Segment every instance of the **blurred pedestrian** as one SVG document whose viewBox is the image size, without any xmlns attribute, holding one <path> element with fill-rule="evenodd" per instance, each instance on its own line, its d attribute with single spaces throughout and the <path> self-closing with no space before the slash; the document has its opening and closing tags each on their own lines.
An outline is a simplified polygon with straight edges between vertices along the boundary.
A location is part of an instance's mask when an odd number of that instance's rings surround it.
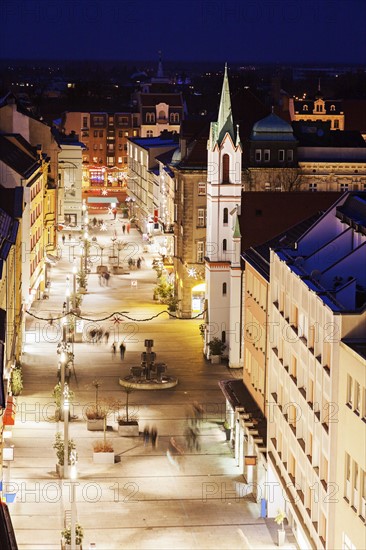
<svg viewBox="0 0 366 550">
<path fill-rule="evenodd" d="M 108 283 L 110 278 L 110 274 L 108 271 L 104 273 L 104 277 L 106 286 L 108 286 Z"/>
<path fill-rule="evenodd" d="M 146 447 L 149 441 L 150 436 L 150 432 L 149 427 L 147 424 L 144 428 L 143 433 L 144 446 Z"/>
<path fill-rule="evenodd" d="M 62 243 L 65 244 L 65 234 L 62 234 Z"/>
<path fill-rule="evenodd" d="M 72 237 L 71 233 L 69 233 L 68 236 L 69 241 L 71 241 L 71 237 Z"/>
<path fill-rule="evenodd" d="M 123 224 L 122 227 L 123 234 L 125 234 L 126 228 L 125 224 Z"/>
<path fill-rule="evenodd" d="M 130 232 L 130 228 L 131 226 L 129 222 L 128 222 L 126 227 L 128 235 Z"/>
<path fill-rule="evenodd" d="M 109 335 L 110 335 L 109 331 L 106 331 L 104 335 L 106 345 L 107 344 L 108 344 L 109 339 Z"/>
<path fill-rule="evenodd" d="M 152 446 L 154 448 L 156 448 L 157 438 L 158 433 L 157 430 L 156 426 L 153 426 L 150 433 Z"/>
<path fill-rule="evenodd" d="M 140 256 L 137 260 L 137 268 L 140 269 L 141 267 L 141 260 Z"/>
<path fill-rule="evenodd" d="M 111 348 L 112 354 L 112 356 L 115 356 L 116 354 L 116 345 L 114 341 Z"/>
<path fill-rule="evenodd" d="M 123 342 L 122 342 L 119 347 L 120 351 L 120 355 L 122 361 L 123 360 L 125 355 L 126 347 Z"/>
<path fill-rule="evenodd" d="M 100 273 L 98 274 L 99 286 L 102 286 L 102 275 Z"/>
</svg>

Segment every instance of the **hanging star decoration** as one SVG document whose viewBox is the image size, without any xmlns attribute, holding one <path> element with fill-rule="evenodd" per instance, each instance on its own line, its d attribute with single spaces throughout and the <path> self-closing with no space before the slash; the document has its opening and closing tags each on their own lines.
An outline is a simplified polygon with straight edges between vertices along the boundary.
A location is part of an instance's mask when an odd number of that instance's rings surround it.
<svg viewBox="0 0 366 550">
<path fill-rule="evenodd" d="M 197 276 L 197 272 L 195 268 L 188 268 L 188 276 L 191 277 L 196 278 Z"/>
<path fill-rule="evenodd" d="M 114 316 L 113 321 L 114 324 L 119 324 L 123 322 L 122 319 L 121 320 L 118 316 Z"/>
<path fill-rule="evenodd" d="M 113 214 L 112 209 L 113 208 L 108 208 L 108 214 Z"/>
<path fill-rule="evenodd" d="M 100 230 L 103 231 L 107 231 L 107 225 L 103 222 L 100 227 Z"/>
<path fill-rule="evenodd" d="M 107 189 L 103 189 L 101 192 L 101 193 L 103 196 L 107 196 L 108 194 L 108 190 Z"/>
</svg>

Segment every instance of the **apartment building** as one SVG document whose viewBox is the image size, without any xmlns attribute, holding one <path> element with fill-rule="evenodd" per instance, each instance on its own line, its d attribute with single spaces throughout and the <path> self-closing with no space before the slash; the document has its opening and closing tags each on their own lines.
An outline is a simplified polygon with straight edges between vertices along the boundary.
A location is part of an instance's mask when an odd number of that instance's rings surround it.
<svg viewBox="0 0 366 550">
<path fill-rule="evenodd" d="M 137 100 L 141 123 L 141 137 L 157 137 L 164 131 L 174 132 L 179 133 L 181 124 L 184 116 L 184 107 L 182 93 L 147 93 L 139 92 L 137 95 Z"/>
<path fill-rule="evenodd" d="M 269 325 L 272 329 L 268 339 L 269 359 L 267 396 L 268 404 L 268 488 L 268 517 L 275 517 L 280 509 L 284 509 L 301 548 L 347 548 L 347 543 L 336 538 L 342 529 L 336 528 L 336 518 L 343 503 L 339 493 L 346 487 L 347 476 L 352 475 L 353 483 L 357 485 L 357 514 L 361 509 L 361 470 L 365 472 L 365 458 L 355 452 L 353 457 L 340 453 L 340 440 L 349 427 L 344 414 L 340 414 L 338 405 L 341 389 L 341 370 L 348 367 L 341 360 L 341 340 L 364 338 L 366 323 L 366 274 L 364 267 L 366 260 L 366 194 L 354 192 L 344 195 L 291 246 L 282 245 L 270 253 L 270 269 Z M 362 421 L 352 434 L 354 438 L 364 438 L 364 427 Z M 364 525 L 362 520 L 352 538 L 357 541 L 364 533 Z M 343 530 L 352 541 L 348 526 L 344 525 Z"/>
<path fill-rule="evenodd" d="M 292 121 L 329 121 L 332 130 L 344 130 L 345 120 L 343 101 L 340 99 L 325 99 L 319 84 L 318 89 L 313 100 L 305 96 L 301 98 L 298 97 L 289 99 L 289 110 Z"/>
<path fill-rule="evenodd" d="M 128 138 L 140 136 L 140 121 L 138 113 L 128 112 L 106 112 L 92 111 L 88 112 L 74 111 L 63 112 L 61 127 L 67 134 L 74 132 L 79 135 L 81 141 L 85 146 L 83 153 L 83 188 L 95 188 L 107 186 L 125 188 L 127 184 L 128 158 Z"/>
</svg>

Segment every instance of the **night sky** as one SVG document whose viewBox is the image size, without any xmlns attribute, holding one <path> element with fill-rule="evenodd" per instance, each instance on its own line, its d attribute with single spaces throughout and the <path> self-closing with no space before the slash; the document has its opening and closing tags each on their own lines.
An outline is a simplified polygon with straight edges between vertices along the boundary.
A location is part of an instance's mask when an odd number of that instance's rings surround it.
<svg viewBox="0 0 366 550">
<path fill-rule="evenodd" d="M 3 0 L 1 10 L 0 54 L 2 59 L 76 59 L 147 60 L 156 59 L 158 50 L 162 50 L 164 60 L 249 62 L 338 63 L 365 63 L 366 53 L 366 0 L 154 0 Z"/>
</svg>

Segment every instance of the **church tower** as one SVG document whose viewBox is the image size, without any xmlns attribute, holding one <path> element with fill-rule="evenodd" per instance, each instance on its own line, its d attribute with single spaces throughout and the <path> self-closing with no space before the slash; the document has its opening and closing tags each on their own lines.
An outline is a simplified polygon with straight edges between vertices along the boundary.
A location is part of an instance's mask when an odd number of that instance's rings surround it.
<svg viewBox="0 0 366 550">
<path fill-rule="evenodd" d="M 207 306 L 205 342 L 205 354 L 209 354 L 208 342 L 216 336 L 227 345 L 223 355 L 229 355 L 231 368 L 240 368 L 240 312 L 241 290 L 240 247 L 241 239 L 238 216 L 240 216 L 242 152 L 238 127 L 234 128 L 227 70 L 226 64 L 217 122 L 211 123 L 208 145 L 207 186 L 207 218 L 205 271 L 206 281 L 206 302 Z"/>
</svg>

